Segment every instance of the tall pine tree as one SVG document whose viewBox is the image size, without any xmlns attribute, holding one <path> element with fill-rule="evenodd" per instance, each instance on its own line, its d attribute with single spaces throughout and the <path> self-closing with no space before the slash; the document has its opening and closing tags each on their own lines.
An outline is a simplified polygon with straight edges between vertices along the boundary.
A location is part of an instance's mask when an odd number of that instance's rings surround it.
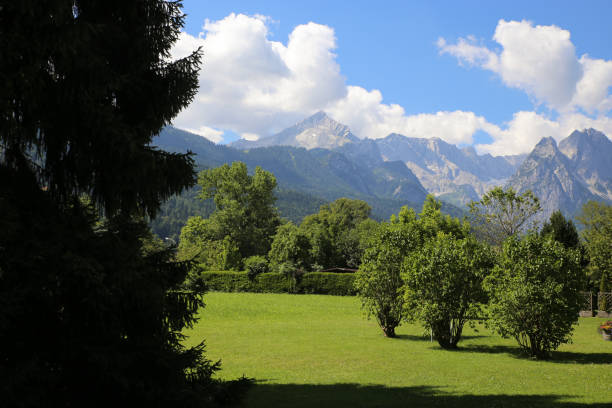
<svg viewBox="0 0 612 408">
<path fill-rule="evenodd" d="M 184 22 L 180 2 L 156 0 L 123 1 L 111 0 L 0 0 L 0 253 L 0 393 L 4 406 L 200 406 L 214 403 L 213 391 L 218 385 L 210 377 L 218 366 L 204 358 L 202 345 L 188 349 L 181 345 L 182 329 L 194 323 L 197 309 L 202 306 L 202 288 L 185 280 L 189 264 L 173 262 L 171 249 L 148 250 L 142 245 L 149 232 L 141 217 L 154 216 L 162 200 L 194 184 L 195 178 L 191 156 L 164 152 L 150 146 L 153 137 L 192 100 L 196 90 L 200 52 L 172 62 L 169 52 Z"/>
</svg>

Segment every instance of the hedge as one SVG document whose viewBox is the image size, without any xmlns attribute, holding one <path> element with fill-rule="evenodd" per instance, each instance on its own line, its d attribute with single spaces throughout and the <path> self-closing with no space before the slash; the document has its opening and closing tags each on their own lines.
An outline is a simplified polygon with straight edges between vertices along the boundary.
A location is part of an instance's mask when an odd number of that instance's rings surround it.
<svg viewBox="0 0 612 408">
<path fill-rule="evenodd" d="M 206 271 L 201 273 L 202 278 L 209 290 L 227 292 L 285 293 L 318 294 L 339 295 L 343 296 L 356 294 L 353 284 L 355 274 L 316 272 L 307 273 L 295 279 L 278 273 L 261 273 L 251 280 L 245 272 L 223 271 Z"/>
</svg>

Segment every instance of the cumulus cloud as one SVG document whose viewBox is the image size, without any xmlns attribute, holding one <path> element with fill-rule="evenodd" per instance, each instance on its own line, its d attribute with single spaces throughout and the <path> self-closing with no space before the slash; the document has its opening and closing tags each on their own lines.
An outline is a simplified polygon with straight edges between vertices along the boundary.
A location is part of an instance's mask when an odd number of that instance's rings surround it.
<svg viewBox="0 0 612 408">
<path fill-rule="evenodd" d="M 266 17 L 231 14 L 220 21 L 206 21 L 199 36 L 182 33 L 172 53 L 174 58 L 181 58 L 201 46 L 204 52 L 204 62 L 200 75 L 200 89 L 193 103 L 175 119 L 174 125 L 219 141 L 221 135 L 210 131 L 216 129 L 227 129 L 239 134 L 245 139 L 252 140 L 281 130 L 319 110 L 326 110 L 334 119 L 347 124 L 358 137 L 380 138 L 394 132 L 417 137 L 439 137 L 452 143 L 471 143 L 474 132 L 488 126 L 485 119 L 470 112 L 440 112 L 407 116 L 401 106 L 394 104 L 384 104 L 381 92 L 356 86 L 347 86 L 336 61 L 336 38 L 332 28 L 311 22 L 294 28 L 285 44 L 271 40 Z"/>
<path fill-rule="evenodd" d="M 347 125 L 359 137 L 380 138 L 394 132 L 413 137 L 438 137 L 450 143 L 472 144 L 475 132 L 484 131 L 493 138 L 493 143 L 478 145 L 478 151 L 496 154 L 513 154 L 529 152 L 543 136 L 565 137 L 575 129 L 594 127 L 612 135 L 612 124 L 606 115 L 612 108 L 612 98 L 607 90 L 612 84 L 612 62 L 583 55 L 578 59 L 568 31 L 556 26 L 539 26 L 527 21 L 499 21 L 492 39 L 501 47 L 492 50 L 471 35 L 451 43 L 441 37 L 436 44 L 440 53 L 455 56 L 460 64 L 479 67 L 496 73 L 507 86 L 523 90 L 538 104 L 543 104 L 550 109 L 547 114 L 525 111 L 515 113 L 512 120 L 503 124 L 493 124 L 473 112 L 457 110 L 407 115 L 401 105 L 384 103 L 382 93 L 346 83 L 336 59 L 336 36 L 331 27 L 311 22 L 295 27 L 285 43 L 271 40 L 268 17 L 231 14 L 218 21 L 206 20 L 198 37 L 182 33 L 172 52 L 173 58 L 179 58 L 202 46 L 204 56 L 199 80 L 200 88 L 193 103 L 175 119 L 174 125 L 192 131 L 217 142 L 222 140 L 223 130 L 229 130 L 248 140 L 253 140 L 273 134 L 320 110 L 324 110 L 334 119 Z"/>
<path fill-rule="evenodd" d="M 612 85 L 612 62 L 599 59 L 592 59 L 586 55 L 578 58 L 568 31 L 553 25 L 549 26 L 535 25 L 528 21 L 509 21 L 499 20 L 493 38 L 501 47 L 501 51 L 497 52 L 477 43 L 474 37 L 461 38 L 454 44 L 450 44 L 444 39 L 439 39 L 437 43 L 440 53 L 454 55 L 461 64 L 476 66 L 495 72 L 506 85 L 524 90 L 537 101 L 561 113 L 570 112 L 577 109 L 590 113 L 607 113 L 612 107 L 612 100 L 607 89 Z"/>
<path fill-rule="evenodd" d="M 330 101 L 343 97 L 346 93 L 346 86 L 333 52 L 336 46 L 334 31 L 327 26 L 311 23 L 295 27 L 286 45 L 271 40 L 265 17 L 231 14 L 222 20 L 205 22 L 202 33 L 196 37 L 183 32 L 172 52 L 173 57 L 179 58 L 202 46 L 204 56 L 199 81 L 199 91 L 193 103 L 175 119 L 174 125 L 185 128 L 193 128 L 203 123 L 216 128 L 228 129 L 240 134 L 249 134 L 251 138 L 277 131 L 318 110 Z"/>
<path fill-rule="evenodd" d="M 218 143 L 222 141 L 223 137 L 224 131 L 216 129 L 206 126 L 201 126 L 197 128 L 183 128 L 190 132 L 201 136 L 213 142 Z"/>
<path fill-rule="evenodd" d="M 450 143 L 472 143 L 474 133 L 479 130 L 493 129 L 484 117 L 478 116 L 471 112 L 460 111 L 428 113 L 407 116 L 403 108 L 395 103 L 390 105 L 382 103 L 382 94 L 379 90 L 367 91 L 361 87 L 349 86 L 348 93 L 346 97 L 329 106 L 328 111 L 335 119 L 343 123 L 347 123 L 354 132 L 359 135 L 366 135 L 370 138 L 382 138 L 391 133 L 398 133 L 411 137 L 419 137 L 426 138 L 439 137 Z"/>
<path fill-rule="evenodd" d="M 594 118 L 576 112 L 562 115 L 556 120 L 552 120 L 540 114 L 530 111 L 521 111 L 515 113 L 512 120 L 501 127 L 493 125 L 486 130 L 494 139 L 493 143 L 476 145 L 477 152 L 495 155 L 502 155 L 528 153 L 544 137 L 553 137 L 557 142 L 568 136 L 575 130 L 582 130 L 588 128 L 594 128 L 601 131 L 607 135 L 612 135 L 612 118 L 601 116 Z"/>
<path fill-rule="evenodd" d="M 609 94 L 609 89 L 612 85 L 612 61 L 608 61 L 601 59 L 592 59 L 585 55 L 580 58 L 580 64 L 582 65 L 584 74 L 580 80 L 576 85 L 576 91 L 572 100 L 572 105 L 581 107 L 588 113 L 603 112 L 601 113 L 609 112 L 612 108 L 612 98 Z"/>
</svg>

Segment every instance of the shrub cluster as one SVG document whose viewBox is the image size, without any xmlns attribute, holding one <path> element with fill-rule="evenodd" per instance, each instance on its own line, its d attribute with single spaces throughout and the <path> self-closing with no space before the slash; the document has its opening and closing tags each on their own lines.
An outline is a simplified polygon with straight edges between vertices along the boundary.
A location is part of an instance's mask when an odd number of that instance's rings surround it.
<svg viewBox="0 0 612 408">
<path fill-rule="evenodd" d="M 553 218 L 561 220 L 544 232 L 513 233 L 501 241 L 503 245 L 494 249 L 473 237 L 468 223 L 441 214 L 439 202 L 429 195 L 419 216 L 405 207 L 388 223 L 382 223 L 375 232 L 370 247 L 366 249 L 355 282 L 363 308 L 368 316 L 375 317 L 386 337 L 395 337 L 395 328 L 404 321 L 420 321 L 444 349 L 457 348 L 464 326 L 482 317 L 488 318 L 488 322 L 502 337 L 514 337 L 525 352 L 535 358 L 548 358 L 551 351 L 570 341 L 573 327 L 577 322 L 582 300 L 579 290 L 584 287 L 583 256 L 579 249 L 572 247 L 575 241 L 565 243 L 556 239 L 556 225 L 568 226 L 561 213 Z M 502 195 L 510 211 L 524 204 L 512 191 L 495 190 L 497 195 Z M 521 231 L 518 226 L 512 231 Z"/>
<path fill-rule="evenodd" d="M 327 273 L 323 272 L 310 272 L 297 277 L 276 273 L 263 273 L 256 275 L 253 279 L 249 278 L 248 272 L 220 271 L 204 271 L 199 275 L 207 287 L 211 291 L 235 292 L 280 293 L 320 294 L 345 296 L 355 295 L 354 282 L 354 274 Z"/>
</svg>

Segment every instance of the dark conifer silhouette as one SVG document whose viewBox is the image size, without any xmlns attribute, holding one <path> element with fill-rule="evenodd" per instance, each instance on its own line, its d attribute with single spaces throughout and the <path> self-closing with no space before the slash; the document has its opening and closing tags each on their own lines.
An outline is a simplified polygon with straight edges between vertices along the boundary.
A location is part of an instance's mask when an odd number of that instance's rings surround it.
<svg viewBox="0 0 612 408">
<path fill-rule="evenodd" d="M 218 365 L 203 358 L 203 345 L 189 349 L 181 346 L 182 330 L 193 323 L 202 301 L 203 287 L 185 281 L 189 264 L 172 262 L 172 250 L 142 245 L 151 235 L 141 219 L 155 214 L 164 199 L 194 184 L 193 164 L 189 155 L 167 153 L 149 145 L 152 139 L 192 99 L 196 91 L 200 52 L 171 63 L 169 53 L 183 23 L 180 2 L 155 0 L 128 1 L 100 0 L 0 0 L 0 293 L 0 393 L 3 406 L 205 406 L 217 401 L 219 384 L 210 379 Z"/>
</svg>

